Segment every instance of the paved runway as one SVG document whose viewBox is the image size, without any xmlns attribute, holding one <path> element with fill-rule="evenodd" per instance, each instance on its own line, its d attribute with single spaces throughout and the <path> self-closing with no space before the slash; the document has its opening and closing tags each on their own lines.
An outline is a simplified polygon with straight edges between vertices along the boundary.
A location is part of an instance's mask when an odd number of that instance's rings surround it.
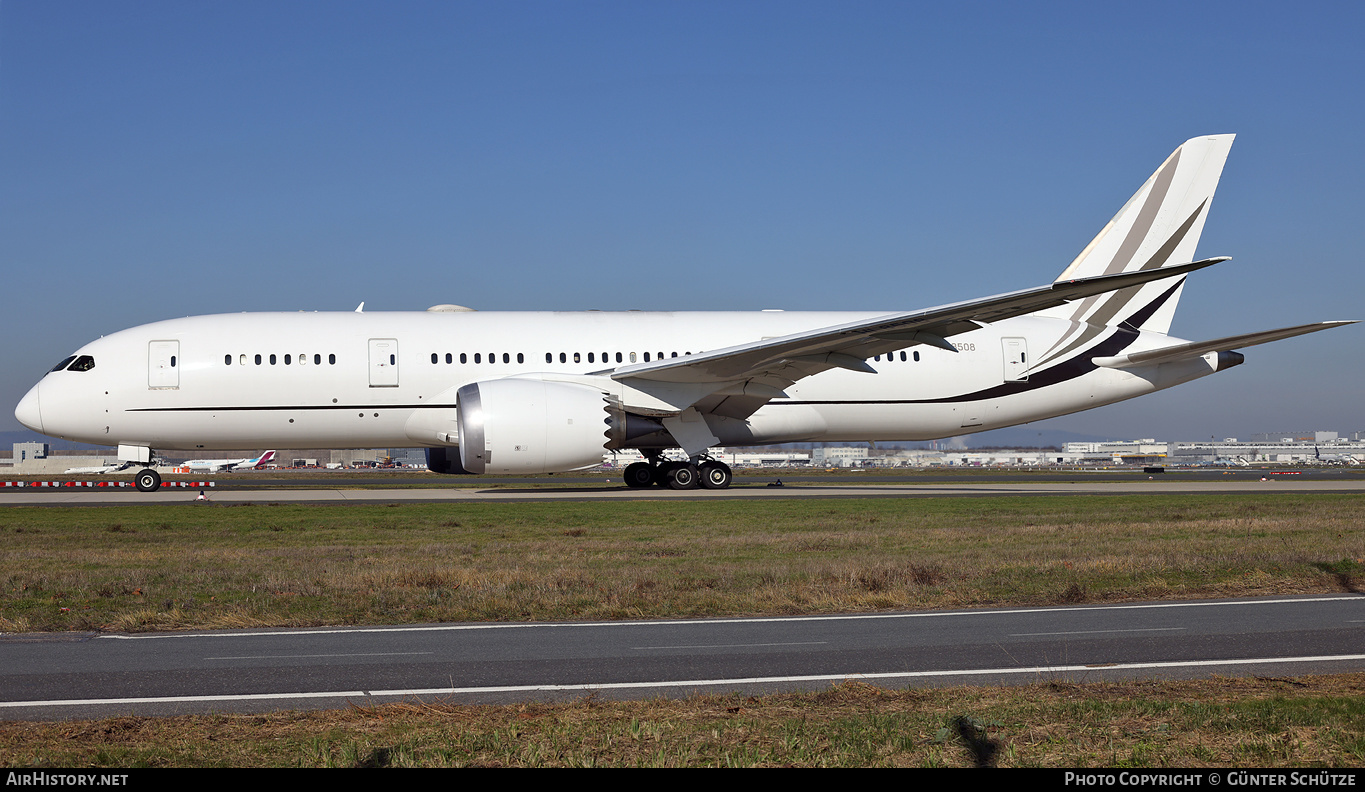
<svg viewBox="0 0 1365 792">
<path fill-rule="evenodd" d="M 361 503 L 568 500 L 623 500 L 799 498 L 805 497 L 884 498 L 1045 495 L 1107 495 L 1195 493 L 1262 494 L 1281 493 L 1365 493 L 1365 479 L 1286 478 L 1207 480 L 1178 480 L 1159 476 L 1151 479 L 1112 481 L 1003 481 L 921 484 L 856 484 L 792 483 L 779 488 L 760 483 L 742 483 L 725 490 L 630 489 L 621 484 L 608 482 L 539 487 L 506 485 L 484 487 L 416 488 L 343 488 L 291 489 L 278 486 L 263 488 L 227 481 L 202 492 L 214 503 Z M 0 505 L 100 505 L 196 502 L 199 490 L 164 490 L 146 494 L 135 490 L 65 489 L 25 489 L 0 491 Z"/>
<path fill-rule="evenodd" d="M 405 700 L 441 700 L 459 703 L 558 700 L 591 694 L 627 698 L 681 696 L 703 691 L 756 693 L 823 688 L 853 678 L 880 685 L 1007 684 L 1045 680 L 1091 681 L 1141 677 L 1183 678 L 1219 675 L 1296 675 L 1365 670 L 1365 596 L 1343 595 L 1101 605 L 758 618 L 546 623 L 491 623 L 135 634 L 48 634 L 0 636 L 0 719 L 21 720 L 339 707 Z"/>
</svg>

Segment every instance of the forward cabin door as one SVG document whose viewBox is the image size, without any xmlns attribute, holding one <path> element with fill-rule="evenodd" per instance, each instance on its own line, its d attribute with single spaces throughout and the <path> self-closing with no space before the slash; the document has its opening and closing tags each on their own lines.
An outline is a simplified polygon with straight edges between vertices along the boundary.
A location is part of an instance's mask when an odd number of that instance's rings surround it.
<svg viewBox="0 0 1365 792">
<path fill-rule="evenodd" d="M 369 339 L 369 387 L 395 387 L 399 386 L 398 345 L 396 339 Z"/>
<path fill-rule="evenodd" d="M 148 381 L 149 389 L 177 389 L 179 385 L 178 367 L 179 359 L 179 340 L 166 340 L 164 341 L 151 341 L 149 345 L 148 366 Z"/>
</svg>

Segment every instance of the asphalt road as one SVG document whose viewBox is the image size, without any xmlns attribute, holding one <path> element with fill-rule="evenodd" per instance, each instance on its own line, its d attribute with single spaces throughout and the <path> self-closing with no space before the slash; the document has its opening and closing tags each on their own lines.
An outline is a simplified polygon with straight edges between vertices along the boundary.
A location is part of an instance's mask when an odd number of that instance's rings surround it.
<svg viewBox="0 0 1365 792">
<path fill-rule="evenodd" d="M 401 700 L 434 699 L 464 703 L 557 700 L 594 694 L 627 698 L 686 695 L 698 691 L 755 693 L 826 687 L 852 678 L 889 686 L 1224 675 L 1291 675 L 1365 670 L 1365 596 L 1330 596 L 941 612 L 886 613 L 809 617 L 567 623 L 504 623 L 152 634 L 57 634 L 0 636 L 0 719 L 20 720 L 339 707 Z"/>
</svg>

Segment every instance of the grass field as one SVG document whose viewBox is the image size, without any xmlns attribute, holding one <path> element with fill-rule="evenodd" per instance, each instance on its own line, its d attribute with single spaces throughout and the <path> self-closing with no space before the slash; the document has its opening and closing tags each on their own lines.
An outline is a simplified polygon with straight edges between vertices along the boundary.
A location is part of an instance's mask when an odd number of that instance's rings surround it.
<svg viewBox="0 0 1365 792">
<path fill-rule="evenodd" d="M 1365 496 L 1142 495 L 1082 497 L 741 501 L 418 504 L 383 506 L 281 505 L 191 505 L 94 508 L 11 508 L 1 511 L 0 631 L 116 630 L 507 620 L 586 619 L 804 613 L 1113 601 L 1357 590 L 1365 568 Z"/>
<path fill-rule="evenodd" d="M 1081 685 L 1043 682 L 1024 687 L 887 690 L 849 682 L 822 692 L 748 697 L 733 695 L 627 703 L 586 698 L 572 703 L 504 706 L 391 705 L 347 710 L 236 716 L 129 717 L 61 723 L 0 723 L 0 764 L 9 767 L 461 767 L 682 767 L 974 767 L 1361 767 L 1365 762 L 1365 674 L 1289 679 L 1226 679 Z"/>
<path fill-rule="evenodd" d="M 263 626 L 784 614 L 1359 591 L 1365 579 L 1365 496 L 1280 494 L 931 499 L 412 504 L 387 506 L 232 506 L 214 505 L 0 509 L 0 631 L 137 630 Z M 125 718 L 58 724 L 0 724 L 0 763 L 7 766 L 692 765 L 971 765 L 983 760 L 1005 766 L 1360 766 L 1365 760 L 1365 674 L 1310 679 L 1177 682 L 890 691 L 851 684 L 814 694 L 623 703 L 598 701 L 516 707 L 390 706 L 364 710 L 251 716 Z"/>
</svg>

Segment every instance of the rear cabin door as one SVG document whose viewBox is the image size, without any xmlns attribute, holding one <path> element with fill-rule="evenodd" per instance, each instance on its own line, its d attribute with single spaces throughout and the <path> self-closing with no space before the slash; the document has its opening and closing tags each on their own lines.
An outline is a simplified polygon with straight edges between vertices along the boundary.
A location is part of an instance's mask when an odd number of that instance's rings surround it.
<svg viewBox="0 0 1365 792">
<path fill-rule="evenodd" d="M 179 340 L 166 340 L 164 341 L 151 341 L 149 345 L 148 368 L 148 377 L 149 389 L 177 389 L 179 385 Z"/>
<path fill-rule="evenodd" d="M 1028 367 L 1026 339 L 1021 337 L 1004 337 L 1002 341 L 1004 360 L 1004 370 L 1003 377 L 1005 382 L 1025 382 L 1029 379 L 1027 373 Z"/>
<path fill-rule="evenodd" d="M 399 383 L 398 346 L 396 339 L 369 339 L 369 387 L 397 387 Z"/>
</svg>

